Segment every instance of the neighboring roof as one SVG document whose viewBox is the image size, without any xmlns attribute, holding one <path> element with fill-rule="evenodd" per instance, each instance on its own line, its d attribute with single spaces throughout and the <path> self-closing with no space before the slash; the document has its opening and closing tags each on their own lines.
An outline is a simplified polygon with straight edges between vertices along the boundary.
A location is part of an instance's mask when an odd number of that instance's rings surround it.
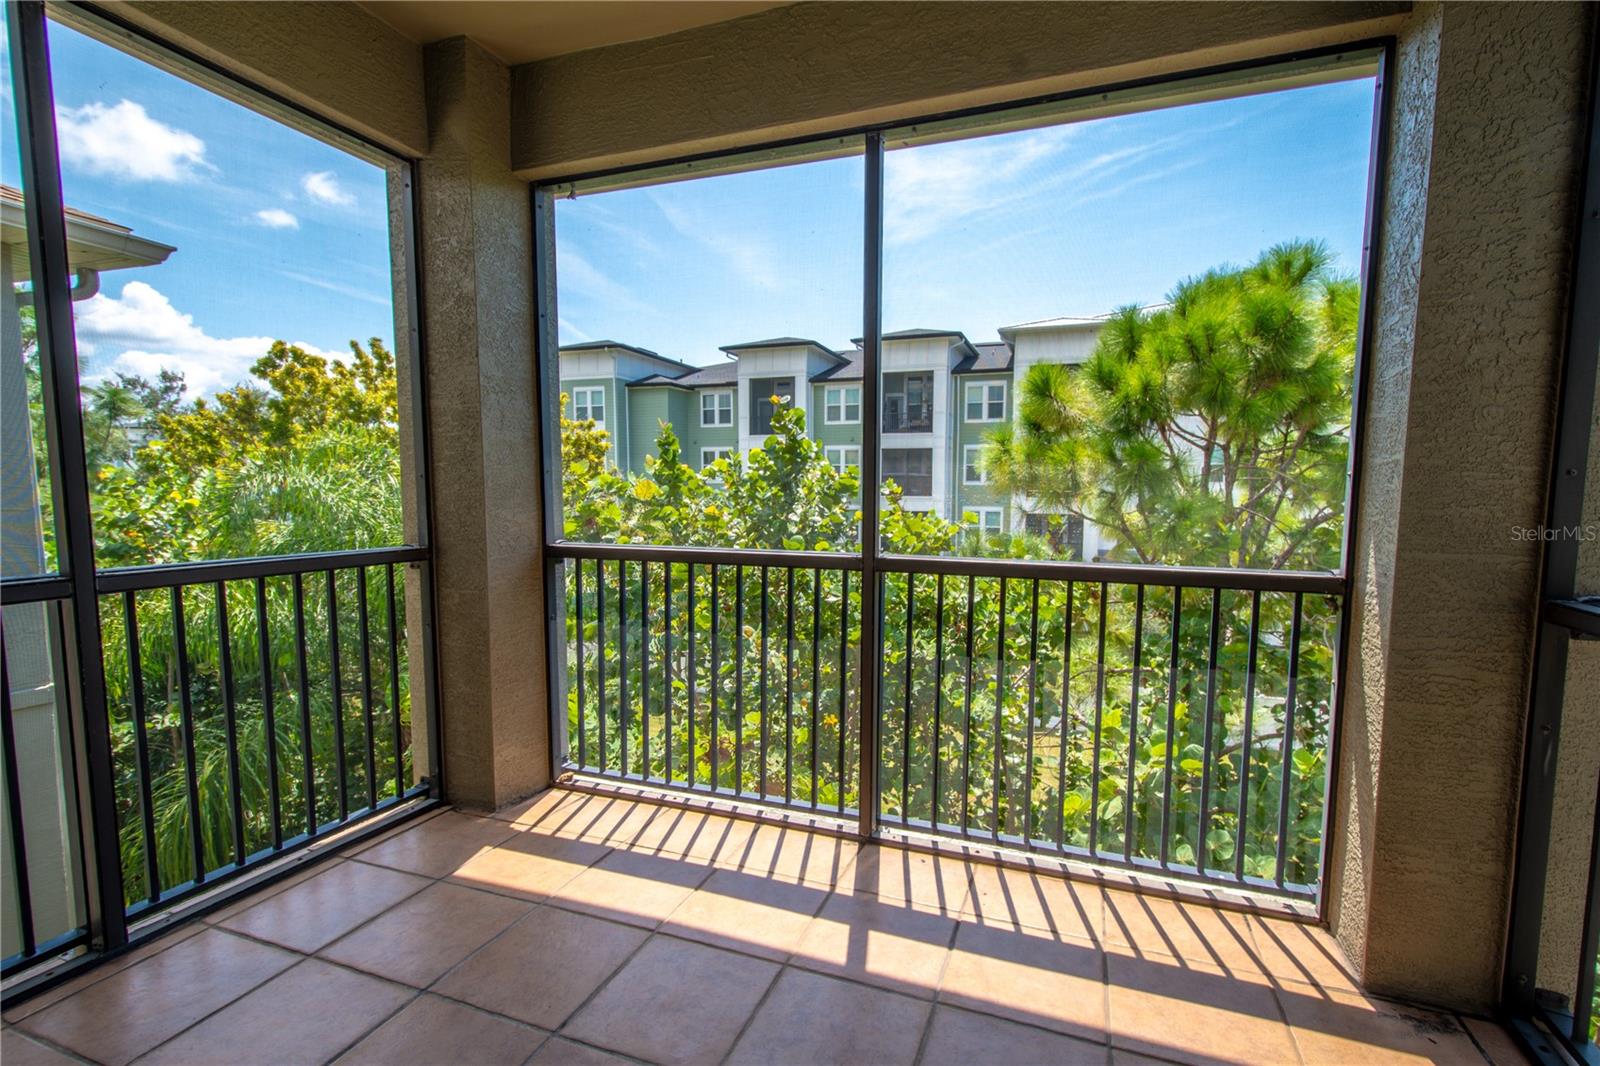
<svg viewBox="0 0 1600 1066">
<path fill-rule="evenodd" d="M 882 334 L 882 340 L 927 339 L 931 338 L 948 337 L 960 338 L 962 342 L 970 344 L 962 331 L 921 328 L 911 328 Z M 864 338 L 858 337 L 851 339 L 853 343 L 859 346 L 863 343 Z"/>
<path fill-rule="evenodd" d="M 679 360 L 664 356 L 654 351 L 633 345 L 609 340 L 596 340 L 577 344 L 563 345 L 557 350 L 562 353 L 569 352 L 592 351 L 615 349 L 631 352 L 640 356 L 691 371 L 695 368 Z"/>
<path fill-rule="evenodd" d="M 997 343 L 982 343 L 970 345 L 975 354 L 964 357 L 952 369 L 951 374 L 972 374 L 1009 372 L 1013 365 L 1013 352 L 1010 345 L 1003 342 Z"/>
<path fill-rule="evenodd" d="M 737 379 L 737 362 L 729 362 L 694 369 L 689 373 L 676 377 L 660 374 L 654 375 L 626 383 L 628 387 L 636 387 L 669 386 L 688 389 L 733 385 Z"/>
<path fill-rule="evenodd" d="M 722 346 L 720 350 L 732 354 L 744 351 L 774 348 L 801 347 L 810 347 L 842 363 L 846 357 L 813 339 L 794 337 L 777 337 L 732 345 Z"/>
<path fill-rule="evenodd" d="M 165 261 L 175 247 L 137 236 L 128 226 L 68 206 L 65 210 L 69 264 L 75 268 L 104 271 L 156 265 Z M 22 282 L 29 279 L 24 193 L 13 187 L 0 184 L 0 243 L 17 246 L 13 258 L 15 279 Z"/>
<path fill-rule="evenodd" d="M 997 330 L 1001 337 L 1009 340 L 1012 335 L 1018 332 L 1028 332 L 1061 329 L 1082 329 L 1099 328 L 1112 318 L 1114 314 L 1104 314 L 1099 316 L 1081 317 L 1068 316 L 1020 323 L 1003 327 Z M 1139 311 L 1152 311 L 1168 306 L 1167 302 L 1159 302 L 1142 306 Z"/>
<path fill-rule="evenodd" d="M 864 354 L 859 348 L 842 354 L 846 361 L 823 371 L 811 377 L 811 382 L 840 381 L 858 381 L 863 379 L 863 361 Z"/>
</svg>

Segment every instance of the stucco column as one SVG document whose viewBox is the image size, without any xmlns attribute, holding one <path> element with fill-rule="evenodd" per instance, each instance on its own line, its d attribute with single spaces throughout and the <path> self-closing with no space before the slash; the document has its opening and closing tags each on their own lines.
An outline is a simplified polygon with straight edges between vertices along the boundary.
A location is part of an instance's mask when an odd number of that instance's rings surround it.
<svg viewBox="0 0 1600 1066">
<path fill-rule="evenodd" d="M 1343 715 L 1328 886 L 1332 927 L 1370 990 L 1465 1008 L 1492 1005 L 1500 979 L 1538 580 L 1539 544 L 1512 532 L 1542 522 L 1580 155 L 1589 18 L 1580 5 L 1419 4 L 1399 42 L 1375 316 L 1376 328 L 1354 579 L 1352 654 Z"/>
<path fill-rule="evenodd" d="M 423 297 L 430 416 L 444 784 L 449 799 L 483 809 L 500 805 L 540 789 L 549 779 L 539 541 L 538 403 L 533 348 L 531 208 L 528 187 L 509 171 L 508 71 L 486 51 L 461 37 L 427 47 L 424 62 L 431 147 L 419 176 Z"/>
</svg>

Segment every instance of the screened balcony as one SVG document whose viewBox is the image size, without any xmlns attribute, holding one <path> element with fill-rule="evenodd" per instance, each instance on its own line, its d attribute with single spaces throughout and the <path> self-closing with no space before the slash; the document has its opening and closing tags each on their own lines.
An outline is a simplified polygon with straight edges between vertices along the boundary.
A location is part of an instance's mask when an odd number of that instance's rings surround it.
<svg viewBox="0 0 1600 1066">
<path fill-rule="evenodd" d="M 1592 5 L 734 4 L 94 4 L 8 3 L 0 104 L 0 991 L 7 1062 L 1524 1063 L 1599 1063 L 1600 900 L 1593 446 L 1600 168 L 1592 163 L 1596 24 Z"/>
</svg>

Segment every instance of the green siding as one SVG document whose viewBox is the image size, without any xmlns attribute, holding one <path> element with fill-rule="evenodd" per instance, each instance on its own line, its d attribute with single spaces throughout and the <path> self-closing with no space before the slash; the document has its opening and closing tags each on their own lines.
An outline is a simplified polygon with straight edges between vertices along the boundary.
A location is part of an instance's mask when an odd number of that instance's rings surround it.
<svg viewBox="0 0 1600 1066">
<path fill-rule="evenodd" d="M 964 485 L 964 454 L 966 446 L 985 444 L 990 433 L 1006 424 L 1002 422 L 967 422 L 966 417 L 966 385 L 970 382 L 1006 381 L 1007 387 L 1005 416 L 1008 420 L 1012 417 L 1013 391 L 1010 375 L 952 375 L 953 406 L 956 420 L 953 463 L 953 516 L 958 518 L 964 510 L 980 507 L 1002 507 L 1002 529 L 1010 528 L 1009 498 L 991 486 Z"/>
<path fill-rule="evenodd" d="M 671 424 L 676 432 L 687 423 L 688 402 L 692 395 L 681 389 L 666 387 L 645 387 L 624 390 L 629 394 L 629 412 L 628 429 L 630 441 L 627 469 L 637 473 L 645 470 L 645 456 L 656 454 L 656 440 L 663 422 Z"/>
<path fill-rule="evenodd" d="M 583 387 L 603 387 L 605 391 L 605 427 L 610 436 L 611 449 L 609 455 L 613 463 L 618 462 L 618 457 L 626 454 L 627 438 L 627 417 L 622 405 L 626 403 L 626 389 L 622 388 L 619 380 L 613 377 L 563 379 L 560 383 L 561 390 L 569 396 L 565 413 L 568 418 L 575 417 L 574 406 L 570 397 L 572 389 Z"/>
<path fill-rule="evenodd" d="M 714 447 L 736 450 L 738 444 L 738 418 L 739 410 L 737 390 L 729 389 L 703 389 L 686 396 L 686 408 L 681 436 L 685 443 L 684 453 L 688 461 L 697 468 L 701 467 L 700 458 L 702 448 Z M 734 393 L 733 425 L 702 427 L 700 423 L 701 414 L 700 397 L 704 392 L 729 391 Z"/>
<path fill-rule="evenodd" d="M 813 384 L 812 408 L 808 415 L 808 432 L 812 437 L 825 445 L 859 445 L 862 438 L 862 428 L 860 422 L 844 425 L 827 425 L 825 421 L 825 384 Z M 853 387 L 858 387 L 860 383 L 853 383 Z"/>
</svg>

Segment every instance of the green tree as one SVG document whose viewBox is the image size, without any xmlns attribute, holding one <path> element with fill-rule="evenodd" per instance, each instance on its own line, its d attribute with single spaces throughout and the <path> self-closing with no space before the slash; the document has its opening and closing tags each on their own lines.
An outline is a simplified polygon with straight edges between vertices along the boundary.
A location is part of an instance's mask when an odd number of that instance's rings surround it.
<svg viewBox="0 0 1600 1066">
<path fill-rule="evenodd" d="M 1336 568 L 1342 527 L 1358 297 L 1356 280 L 1333 274 L 1325 245 L 1301 241 L 1274 246 L 1244 268 L 1220 268 L 1181 282 L 1160 308 L 1122 308 L 1108 321 L 1090 358 L 1080 367 L 1044 363 L 1031 369 L 1019 385 L 1019 419 L 991 435 L 981 458 L 996 486 L 1095 523 L 1115 538 L 1114 556 L 1149 563 L 1266 568 Z"/>
</svg>

